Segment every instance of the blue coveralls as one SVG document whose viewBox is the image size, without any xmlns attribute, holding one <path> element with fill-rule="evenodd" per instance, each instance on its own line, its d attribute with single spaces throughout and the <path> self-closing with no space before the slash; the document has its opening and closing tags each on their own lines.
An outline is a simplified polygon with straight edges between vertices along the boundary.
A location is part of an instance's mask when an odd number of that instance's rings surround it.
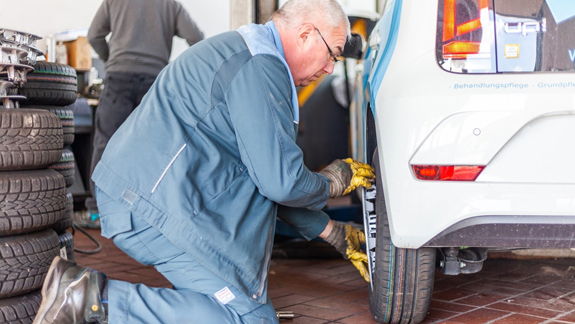
<svg viewBox="0 0 575 324">
<path fill-rule="evenodd" d="M 276 323 L 277 319 L 267 293 L 267 277 L 275 227 L 276 216 L 293 225 L 308 239 L 316 237 L 325 227 L 330 217 L 320 211 L 329 198 L 329 182 L 324 176 L 309 171 L 303 164 L 302 152 L 295 143 L 298 117 L 296 90 L 287 65 L 278 32 L 273 22 L 262 25 L 251 25 L 207 39 L 191 47 L 163 70 L 140 105 L 112 137 L 94 173 L 103 236 L 114 239 L 114 243 L 142 264 L 152 264 L 174 284 L 174 289 L 149 287 L 113 280 L 109 280 L 109 323 Z"/>
</svg>

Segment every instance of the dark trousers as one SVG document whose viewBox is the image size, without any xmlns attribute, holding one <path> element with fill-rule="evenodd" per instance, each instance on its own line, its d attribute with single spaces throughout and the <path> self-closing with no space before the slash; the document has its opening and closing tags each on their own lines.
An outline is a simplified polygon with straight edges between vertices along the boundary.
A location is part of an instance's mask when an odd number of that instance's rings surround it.
<svg viewBox="0 0 575 324">
<path fill-rule="evenodd" d="M 104 82 L 104 88 L 100 97 L 98 106 L 96 109 L 94 127 L 94 134 L 92 146 L 92 153 L 90 169 L 90 177 L 100 159 L 109 140 L 116 131 L 138 105 L 155 80 L 157 76 L 130 73 L 108 72 Z M 97 203 L 95 197 L 94 184 L 92 180 L 88 178 L 92 196 L 86 199 L 85 204 L 88 209 L 92 211 L 97 211 Z"/>
</svg>

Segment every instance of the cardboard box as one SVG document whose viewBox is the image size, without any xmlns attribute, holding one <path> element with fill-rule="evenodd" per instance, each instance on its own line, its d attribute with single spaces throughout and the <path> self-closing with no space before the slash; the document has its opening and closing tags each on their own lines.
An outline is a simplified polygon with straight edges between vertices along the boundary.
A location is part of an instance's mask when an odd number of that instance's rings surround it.
<svg viewBox="0 0 575 324">
<path fill-rule="evenodd" d="M 82 70 L 87 71 L 92 67 L 91 48 L 86 37 L 80 35 L 76 40 L 72 41 L 64 42 L 67 50 L 68 61 L 68 65 L 72 66 L 78 70 Z"/>
</svg>

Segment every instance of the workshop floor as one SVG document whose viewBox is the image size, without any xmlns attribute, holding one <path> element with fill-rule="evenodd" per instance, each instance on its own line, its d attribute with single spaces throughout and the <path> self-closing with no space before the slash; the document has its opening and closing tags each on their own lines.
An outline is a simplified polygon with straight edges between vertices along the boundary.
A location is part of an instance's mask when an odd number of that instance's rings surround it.
<svg viewBox="0 0 575 324">
<path fill-rule="evenodd" d="M 516 324 L 542 323 L 546 324 L 575 323 L 575 259 L 532 260 L 488 259 L 482 272 L 471 275 L 449 276 L 437 274 L 431 308 L 424 323 L 469 324 L 475 323 Z M 269 293 L 276 309 L 294 311 L 296 318 L 292 320 L 282 320 L 281 323 L 290 324 L 348 323 L 352 324 L 375 323 L 368 307 L 368 285 L 360 276 L 351 264 L 338 258 L 311 258 L 306 253 L 307 259 L 296 259 L 274 258 L 271 266 L 269 282 Z M 170 287 L 170 283 L 152 267 L 143 266 L 128 257 L 108 240 L 100 236 L 99 230 L 89 229 L 90 233 L 100 241 L 103 247 L 101 252 L 91 255 L 75 253 L 77 263 L 106 273 L 110 278 L 159 287 Z M 73 238 L 77 248 L 90 249 L 95 246 L 78 230 Z M 321 249 L 332 248 L 319 243 L 306 247 L 323 253 Z M 280 250 L 276 255 L 283 255 Z"/>
</svg>

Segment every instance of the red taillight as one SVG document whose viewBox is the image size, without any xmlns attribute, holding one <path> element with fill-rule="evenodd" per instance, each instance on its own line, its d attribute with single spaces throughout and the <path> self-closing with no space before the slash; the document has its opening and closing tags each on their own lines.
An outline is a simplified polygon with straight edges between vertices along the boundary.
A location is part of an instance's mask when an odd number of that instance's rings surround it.
<svg viewBox="0 0 575 324">
<path fill-rule="evenodd" d="M 466 58 L 468 54 L 475 54 L 479 53 L 480 47 L 480 43 L 474 42 L 459 42 L 455 41 L 457 42 L 452 42 L 443 46 L 443 53 L 444 58 L 455 58 L 462 59 Z"/>
<path fill-rule="evenodd" d="M 477 29 L 481 28 L 481 24 L 480 19 L 474 19 L 458 26 L 457 25 L 457 30 L 456 35 L 459 36 L 468 33 Z"/>
<path fill-rule="evenodd" d="M 458 0 L 444 0 L 442 29 L 443 55 L 443 59 L 466 59 L 469 54 L 475 54 L 479 53 L 479 49 L 480 42 L 465 39 L 460 36 L 465 36 L 474 31 L 482 28 L 481 18 L 485 18 L 488 22 L 489 0 L 479 0 L 479 6 L 476 10 L 475 17 L 466 17 L 471 19 L 463 23 L 457 24 L 457 14 L 456 5 Z"/>
<path fill-rule="evenodd" d="M 484 168 L 484 166 L 449 166 L 427 165 L 413 165 L 412 168 L 417 179 L 422 180 L 445 181 L 474 181 L 479 175 Z"/>
<path fill-rule="evenodd" d="M 455 0 L 445 0 L 444 5 L 444 10 L 443 33 L 443 42 L 447 41 L 453 38 L 455 33 Z"/>
</svg>

